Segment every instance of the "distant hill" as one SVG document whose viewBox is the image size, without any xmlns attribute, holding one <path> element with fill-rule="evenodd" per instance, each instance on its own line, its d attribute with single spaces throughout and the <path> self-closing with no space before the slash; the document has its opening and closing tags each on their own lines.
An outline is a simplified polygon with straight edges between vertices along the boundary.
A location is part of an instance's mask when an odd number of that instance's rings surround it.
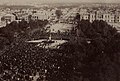
<svg viewBox="0 0 120 81">
<path fill-rule="evenodd" d="M 5 9 L 4 8 L 17 9 L 22 9 L 25 8 L 23 9 L 28 8 L 34 8 L 34 6 L 26 5 L 0 5 L 0 9 L 1 8 Z"/>
</svg>

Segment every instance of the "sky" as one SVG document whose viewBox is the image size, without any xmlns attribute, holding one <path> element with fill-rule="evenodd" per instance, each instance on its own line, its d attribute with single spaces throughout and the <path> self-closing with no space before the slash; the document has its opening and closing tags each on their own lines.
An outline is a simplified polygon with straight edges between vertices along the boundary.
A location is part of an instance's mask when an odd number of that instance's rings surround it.
<svg viewBox="0 0 120 81">
<path fill-rule="evenodd" d="M 104 3 L 120 3 L 120 0 L 0 0 L 0 4 L 34 4 L 47 3 L 60 3 L 67 2 L 65 3 L 70 2 L 90 2 L 93 3 L 91 2 L 98 3 L 96 2 L 100 3 L 102 2 L 102 3 L 106 2 Z"/>
</svg>

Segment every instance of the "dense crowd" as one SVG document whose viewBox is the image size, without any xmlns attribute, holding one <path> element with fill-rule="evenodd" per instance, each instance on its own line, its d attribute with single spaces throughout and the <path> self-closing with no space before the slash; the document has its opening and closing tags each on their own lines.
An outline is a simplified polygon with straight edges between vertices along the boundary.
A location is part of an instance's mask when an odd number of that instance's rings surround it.
<svg viewBox="0 0 120 81">
<path fill-rule="evenodd" d="M 78 29 L 77 31 L 73 29 L 71 32 L 76 41 L 68 41 L 70 42 L 64 44 L 58 49 L 44 49 L 40 47 L 39 47 L 35 44 L 26 43 L 26 39 L 27 40 L 31 39 L 27 33 L 18 33 L 18 35 L 13 37 L 9 45 L 9 49 L 5 50 L 1 56 L 0 54 L 0 81 L 119 81 L 119 75 L 120 69 L 119 71 L 120 41 L 120 34 L 113 28 L 105 22 L 103 21 L 96 21 L 92 23 L 83 20 L 79 23 L 77 27 Z M 35 32 L 37 33 L 33 33 L 33 38 L 37 35 L 38 37 L 39 33 L 40 32 Z M 80 41 L 82 37 L 84 40 Z M 6 32 L 6 28 L 4 32 L 5 34 Z"/>
<path fill-rule="evenodd" d="M 38 76 L 37 80 L 35 81 L 41 81 L 45 79 L 50 81 L 52 80 L 54 81 L 61 77 L 61 81 L 62 79 L 62 78 L 66 81 L 66 78 L 64 78 L 65 76 L 64 71 L 70 63 L 67 64 L 66 62 L 68 62 L 71 60 L 63 58 L 62 54 L 61 52 L 57 52 L 52 50 L 44 49 L 37 47 L 33 44 L 22 43 L 14 46 L 3 54 L 4 55 L 0 56 L 0 77 L 1 81 L 30 81 L 34 81 L 36 76 Z M 63 74 L 61 73 L 63 70 Z M 73 68 L 71 68 L 72 71 Z M 72 67 L 72 65 L 70 66 Z M 68 71 L 70 71 L 69 69 Z M 67 69 L 66 70 L 67 72 Z"/>
</svg>

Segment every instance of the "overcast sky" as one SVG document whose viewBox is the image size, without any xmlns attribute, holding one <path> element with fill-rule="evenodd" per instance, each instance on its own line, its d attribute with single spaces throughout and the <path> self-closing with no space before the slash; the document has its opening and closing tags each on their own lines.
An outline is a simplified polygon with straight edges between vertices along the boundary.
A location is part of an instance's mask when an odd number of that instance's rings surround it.
<svg viewBox="0 0 120 81">
<path fill-rule="evenodd" d="M 35 3 L 33 4 L 42 3 L 54 3 L 55 1 L 55 3 L 59 2 L 57 3 L 62 2 L 100 2 L 104 3 L 102 2 L 109 3 L 113 3 L 111 2 L 116 3 L 120 2 L 120 0 L 0 0 L 0 4 L 26 4 Z"/>
</svg>

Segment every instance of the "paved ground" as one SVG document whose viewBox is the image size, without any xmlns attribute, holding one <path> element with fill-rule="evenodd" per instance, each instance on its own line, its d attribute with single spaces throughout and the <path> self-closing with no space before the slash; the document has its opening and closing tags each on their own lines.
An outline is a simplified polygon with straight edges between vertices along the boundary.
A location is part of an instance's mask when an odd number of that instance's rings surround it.
<svg viewBox="0 0 120 81">
<path fill-rule="evenodd" d="M 57 23 L 53 25 L 50 27 L 51 32 L 55 32 L 53 33 L 58 32 L 58 30 L 62 32 L 64 32 L 68 30 L 71 30 L 73 26 L 72 24 L 61 23 Z"/>
</svg>

